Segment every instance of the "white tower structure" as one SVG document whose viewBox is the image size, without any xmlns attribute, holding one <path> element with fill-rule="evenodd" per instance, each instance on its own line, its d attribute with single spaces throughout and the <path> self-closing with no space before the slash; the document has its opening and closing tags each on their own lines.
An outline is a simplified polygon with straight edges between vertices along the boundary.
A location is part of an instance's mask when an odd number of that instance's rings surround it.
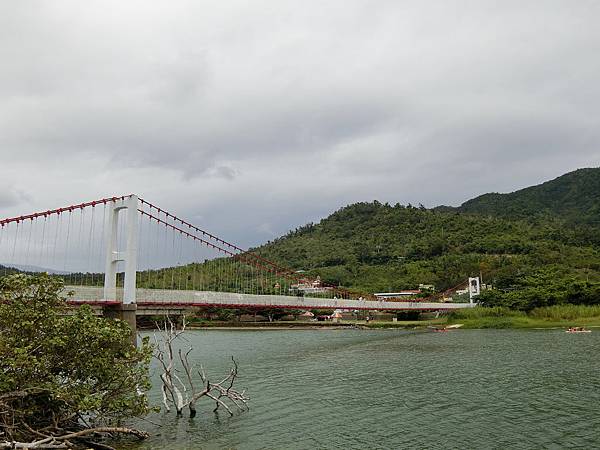
<svg viewBox="0 0 600 450">
<path fill-rule="evenodd" d="M 480 281 L 479 277 L 470 277 L 468 280 L 468 287 L 470 303 L 473 304 L 473 298 L 479 295 L 480 293 Z"/>
<path fill-rule="evenodd" d="M 123 305 L 136 304 L 136 282 L 138 235 L 138 213 L 139 201 L 137 196 L 133 195 L 117 199 L 108 204 L 107 222 L 105 227 L 106 231 L 106 257 L 104 291 L 103 296 L 104 300 L 117 300 L 116 280 L 117 274 L 117 262 L 124 262 L 125 266 L 124 274 Z M 124 249 L 118 249 L 119 238 L 118 240 L 119 221 L 125 219 L 124 228 L 126 245 Z"/>
</svg>

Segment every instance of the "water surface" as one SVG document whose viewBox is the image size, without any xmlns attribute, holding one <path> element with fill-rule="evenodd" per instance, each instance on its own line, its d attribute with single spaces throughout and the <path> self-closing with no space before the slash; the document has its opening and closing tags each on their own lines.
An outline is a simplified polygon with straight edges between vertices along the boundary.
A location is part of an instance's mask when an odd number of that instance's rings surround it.
<svg viewBox="0 0 600 450">
<path fill-rule="evenodd" d="M 299 330 L 233 331 L 205 330 L 186 333 L 189 343 L 195 348 L 194 357 L 207 368 L 210 378 L 216 379 L 226 373 L 228 358 L 233 354 L 241 367 L 238 387 L 248 388 L 251 410 L 231 417 L 224 413 L 213 415 L 209 402 L 203 402 L 197 417 L 176 419 L 173 414 L 159 413 L 148 418 L 158 425 L 141 424 L 154 435 L 138 448 L 209 449 L 221 448 L 266 449 L 342 448 L 347 449 L 378 448 L 599 448 L 600 362 L 596 354 L 600 344 L 600 332 L 584 335 L 570 335 L 560 331 L 479 330 L 439 333 L 393 330 Z M 151 394 L 154 404 L 161 403 L 157 381 Z M 154 370 L 152 379 L 157 380 L 159 374 Z"/>
</svg>

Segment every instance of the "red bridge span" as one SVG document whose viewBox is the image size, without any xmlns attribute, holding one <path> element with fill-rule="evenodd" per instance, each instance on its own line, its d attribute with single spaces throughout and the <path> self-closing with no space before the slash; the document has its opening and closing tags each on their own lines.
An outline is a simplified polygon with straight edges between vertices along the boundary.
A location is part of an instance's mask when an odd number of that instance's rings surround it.
<svg viewBox="0 0 600 450">
<path fill-rule="evenodd" d="M 297 296 L 244 294 L 229 292 L 180 290 L 136 289 L 138 315 L 151 314 L 147 311 L 159 311 L 165 309 L 191 309 L 205 307 L 213 307 L 237 309 L 253 308 L 260 309 L 269 309 L 273 308 L 305 310 L 320 309 L 398 311 L 437 311 L 452 310 L 473 306 L 468 303 L 455 303 L 424 301 L 385 301 L 381 300 L 321 298 Z M 121 304 L 121 300 L 102 300 L 102 288 L 79 286 L 67 286 L 65 290 L 73 292 L 68 302 L 73 305 L 88 304 L 92 306 L 112 306 Z"/>
<path fill-rule="evenodd" d="M 316 274 L 309 275 L 275 262 L 254 251 L 248 251 L 135 195 L 106 198 L 4 219 L 0 220 L 0 277 L 17 271 L 32 272 L 46 272 L 53 276 L 63 277 L 73 294 L 68 300 L 72 305 L 87 304 L 115 308 L 122 312 L 120 316 L 135 324 L 135 315 L 151 311 L 212 306 L 227 308 L 278 308 L 301 309 L 381 310 L 395 311 L 414 310 L 449 310 L 474 306 L 469 303 L 450 303 L 439 301 L 452 295 L 450 290 L 425 299 L 401 302 L 379 300 L 371 293 L 357 291 L 324 281 Z M 456 288 L 468 286 L 466 281 Z"/>
</svg>

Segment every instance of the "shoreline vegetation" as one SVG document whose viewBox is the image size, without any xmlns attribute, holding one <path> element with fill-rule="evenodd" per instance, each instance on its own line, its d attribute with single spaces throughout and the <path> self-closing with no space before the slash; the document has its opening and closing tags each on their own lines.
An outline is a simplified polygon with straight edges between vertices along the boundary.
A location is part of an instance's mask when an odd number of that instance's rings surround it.
<svg viewBox="0 0 600 450">
<path fill-rule="evenodd" d="M 568 304 L 537 308 L 527 312 L 517 311 L 502 307 L 478 307 L 452 312 L 445 316 L 434 319 L 428 319 L 392 322 L 388 321 L 345 320 L 337 323 L 327 322 L 292 321 L 256 322 L 242 322 L 199 320 L 191 318 L 188 323 L 189 329 L 248 330 L 308 329 L 343 329 L 348 328 L 371 329 L 426 329 L 430 327 L 442 327 L 449 325 L 461 324 L 461 329 L 547 329 L 568 328 L 572 326 L 583 326 L 589 328 L 600 327 L 600 305 L 572 305 Z"/>
<path fill-rule="evenodd" d="M 511 328 L 568 328 L 572 326 L 600 327 L 600 305 L 583 305 L 563 304 L 537 308 L 527 312 L 514 310 L 503 307 L 477 307 L 469 310 L 455 311 L 448 316 L 448 324 L 462 323 L 464 329 L 481 329 L 490 328 L 494 329 Z"/>
</svg>

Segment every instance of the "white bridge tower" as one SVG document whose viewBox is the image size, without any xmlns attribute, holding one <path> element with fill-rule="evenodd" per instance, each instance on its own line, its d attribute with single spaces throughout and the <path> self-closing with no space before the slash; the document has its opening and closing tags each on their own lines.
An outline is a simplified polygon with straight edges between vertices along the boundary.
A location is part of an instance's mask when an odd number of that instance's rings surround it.
<svg viewBox="0 0 600 450">
<path fill-rule="evenodd" d="M 480 282 L 480 278 L 478 277 L 471 277 L 468 279 L 468 283 L 469 299 L 471 304 L 473 304 L 473 299 L 480 294 L 481 290 Z"/>
<path fill-rule="evenodd" d="M 136 279 L 137 265 L 139 200 L 136 194 L 111 200 L 107 205 L 108 211 L 105 227 L 106 233 L 106 260 L 103 299 L 107 301 L 117 301 L 117 266 L 118 262 L 124 262 L 124 285 L 122 302 L 112 312 L 105 308 L 106 315 L 118 318 L 129 323 L 132 330 L 132 341 L 136 343 Z M 125 220 L 123 229 L 125 230 L 125 249 L 118 248 L 119 242 L 118 232 L 121 219 Z"/>
</svg>

